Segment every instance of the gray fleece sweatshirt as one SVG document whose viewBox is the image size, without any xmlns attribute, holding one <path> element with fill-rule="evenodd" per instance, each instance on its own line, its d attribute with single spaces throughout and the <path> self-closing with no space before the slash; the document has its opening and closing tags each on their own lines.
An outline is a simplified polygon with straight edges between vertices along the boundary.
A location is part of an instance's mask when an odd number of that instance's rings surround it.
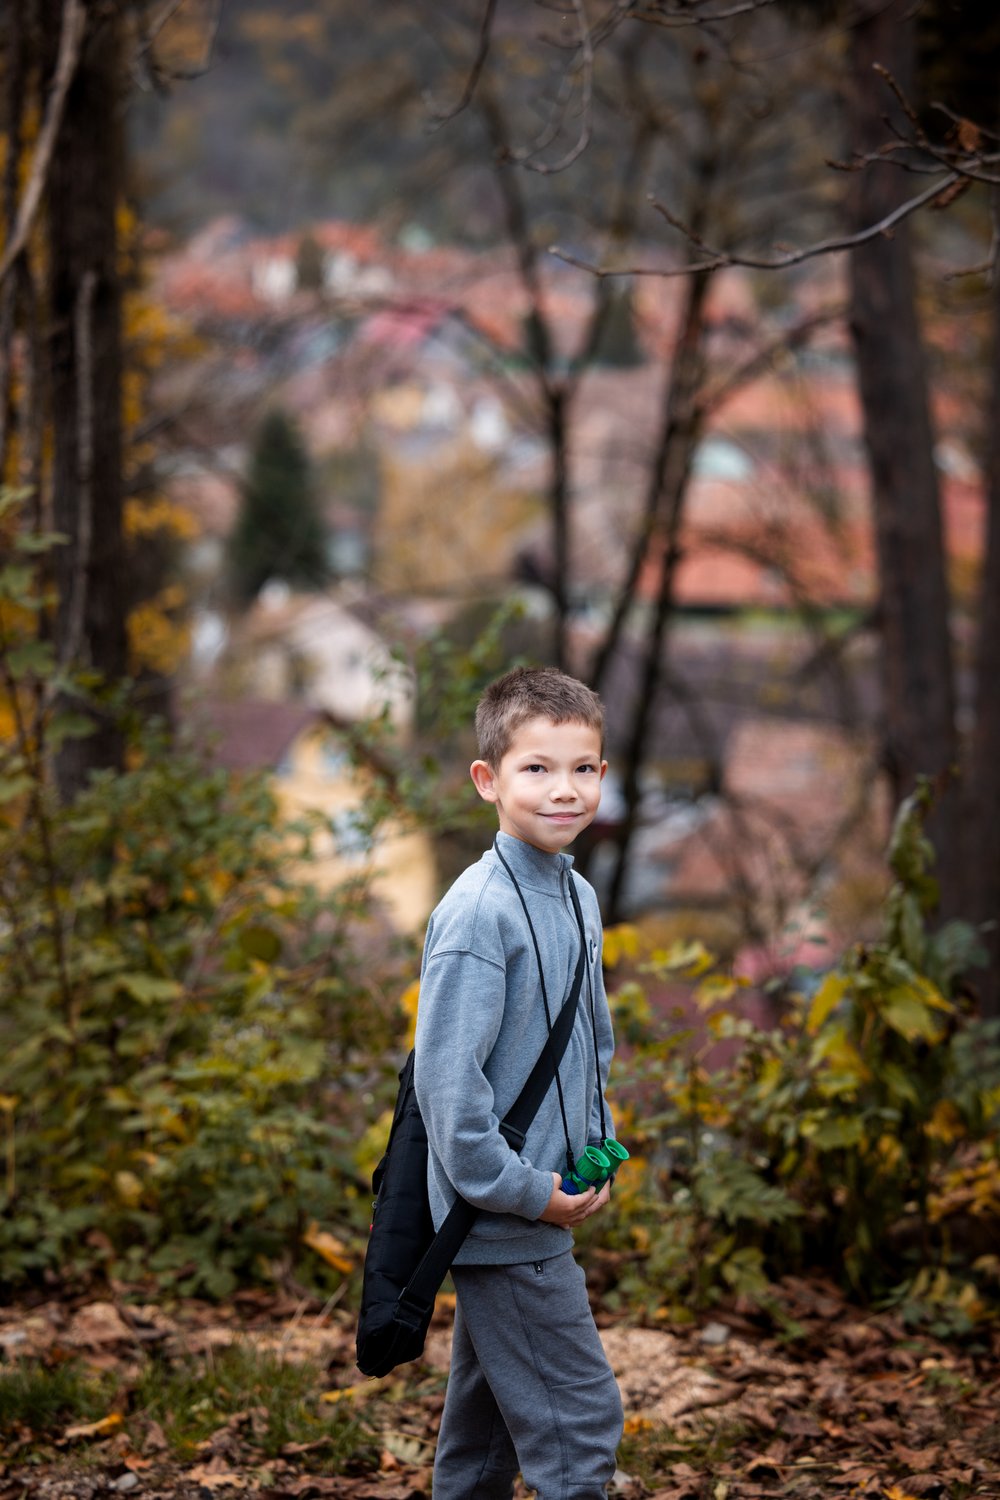
<svg viewBox="0 0 1000 1500">
<path fill-rule="evenodd" d="M 539 1260 L 559 1253 L 573 1244 L 571 1231 L 538 1221 L 553 1191 L 552 1171 L 565 1172 L 565 1137 L 555 1082 L 551 1083 L 518 1156 L 499 1133 L 499 1123 L 516 1099 L 545 1042 L 547 1030 L 536 956 L 524 912 L 507 872 L 492 849 L 458 878 L 431 916 L 424 946 L 415 1043 L 415 1088 L 430 1143 L 429 1194 L 435 1224 L 440 1225 L 457 1192 L 482 1211 L 455 1261 L 459 1264 L 503 1264 Z M 587 933 L 587 968 L 575 1023 L 559 1069 L 574 1161 L 587 1145 L 601 1142 L 600 1105 L 613 1049 L 613 1035 L 601 967 L 601 924 L 596 896 L 587 882 L 573 874 L 571 856 L 545 853 L 502 832 L 497 840 L 519 883 L 531 915 L 543 963 L 552 1022 L 569 992 L 579 952 L 579 933 L 567 882 L 575 879 Z M 604 1104 L 606 1134 L 614 1135 L 611 1114 Z M 594 1022 L 598 1043 L 600 1083 L 594 1053 Z"/>
</svg>

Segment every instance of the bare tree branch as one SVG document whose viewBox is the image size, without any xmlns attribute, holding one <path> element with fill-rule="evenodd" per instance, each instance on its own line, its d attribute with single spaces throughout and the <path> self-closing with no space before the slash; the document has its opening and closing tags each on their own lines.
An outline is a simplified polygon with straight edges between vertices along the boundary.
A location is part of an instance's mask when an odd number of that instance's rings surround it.
<svg viewBox="0 0 1000 1500">
<path fill-rule="evenodd" d="M 739 389 L 756 379 L 768 369 L 778 355 L 795 349 L 807 342 L 816 331 L 845 317 L 847 307 L 837 304 L 807 316 L 756 351 L 741 364 L 729 371 L 724 378 L 703 392 L 697 403 L 702 417 L 708 417 L 734 395 Z"/>
<path fill-rule="evenodd" d="M 81 0 L 66 0 L 57 61 L 53 82 L 26 187 L 22 197 L 16 224 L 0 261 L 0 285 L 5 281 L 14 263 L 26 247 L 45 186 L 68 92 L 79 62 L 87 19 L 87 13 Z"/>
<path fill-rule="evenodd" d="M 695 0 L 695 6 L 686 6 L 684 10 L 666 10 L 639 5 L 630 5 L 625 18 L 670 29 L 712 24 L 717 21 L 730 19 L 767 8 L 775 4 L 778 0 L 743 0 L 707 14 L 697 15 L 692 13 L 700 1 Z"/>
<path fill-rule="evenodd" d="M 575 144 L 558 162 L 547 164 L 532 159 L 539 148 L 534 146 L 529 153 L 512 153 L 512 159 L 541 175 L 551 175 L 565 170 L 583 154 L 589 143 L 592 131 L 592 107 L 594 52 L 592 39 L 584 7 L 583 0 L 573 0 L 579 26 L 579 49 L 582 55 L 582 77 L 581 128 Z M 571 78 L 573 70 L 572 64 L 566 75 L 567 81 Z"/>
<path fill-rule="evenodd" d="M 941 113 L 953 123 L 960 131 L 969 129 L 971 122 L 954 111 L 942 101 L 932 101 L 930 108 Z M 988 128 L 978 121 L 971 127 L 977 137 L 982 137 L 1000 144 L 1000 132 Z"/>
<path fill-rule="evenodd" d="M 491 45 L 492 31 L 498 0 L 486 0 L 480 30 L 476 55 L 458 100 L 452 107 L 444 111 L 434 111 L 432 116 L 436 125 L 440 125 L 454 118 L 467 108 L 473 96 L 486 63 Z"/>
<path fill-rule="evenodd" d="M 784 269 L 833 252 L 851 249 L 889 233 L 898 224 L 962 180 L 962 172 L 950 171 L 944 178 L 908 200 L 876 223 L 855 234 L 833 237 L 802 249 L 770 258 L 743 255 L 712 249 L 663 205 L 652 199 L 652 206 L 694 245 L 705 252 L 705 258 L 675 267 L 649 266 L 609 267 L 595 265 L 560 249 L 557 245 L 549 246 L 549 252 L 566 263 L 600 277 L 631 276 L 670 278 L 731 267 L 771 270 Z"/>
</svg>

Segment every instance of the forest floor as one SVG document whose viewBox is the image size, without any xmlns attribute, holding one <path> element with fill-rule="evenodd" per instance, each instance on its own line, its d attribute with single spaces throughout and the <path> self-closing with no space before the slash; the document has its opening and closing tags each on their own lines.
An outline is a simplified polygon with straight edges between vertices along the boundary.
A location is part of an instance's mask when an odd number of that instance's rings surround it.
<svg viewBox="0 0 1000 1500">
<path fill-rule="evenodd" d="M 165 1305 L 115 1300 L 55 1300 L 0 1310 L 0 1500 L 81 1500 L 130 1494 L 140 1500 L 189 1500 L 246 1495 L 268 1500 L 416 1500 L 429 1496 L 434 1439 L 442 1407 L 450 1339 L 449 1299 L 442 1298 L 423 1361 L 378 1382 L 361 1379 L 354 1364 L 352 1321 L 340 1306 L 247 1292 L 224 1308 L 191 1301 Z M 721 1310 L 681 1328 L 604 1322 L 600 1328 L 626 1404 L 626 1432 L 612 1494 L 620 1500 L 818 1500 L 945 1500 L 1000 1496 L 1000 1329 L 995 1326 L 971 1340 L 947 1343 L 906 1329 L 894 1317 L 854 1308 L 826 1283 L 788 1277 L 778 1285 L 767 1318 L 746 1308 Z"/>
</svg>

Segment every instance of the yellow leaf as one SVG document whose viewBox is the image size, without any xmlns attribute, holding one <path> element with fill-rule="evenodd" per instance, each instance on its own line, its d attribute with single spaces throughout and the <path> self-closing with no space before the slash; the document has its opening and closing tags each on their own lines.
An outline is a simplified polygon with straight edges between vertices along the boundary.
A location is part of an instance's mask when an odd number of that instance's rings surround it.
<svg viewBox="0 0 1000 1500">
<path fill-rule="evenodd" d="M 904 1153 L 902 1147 L 896 1138 L 887 1134 L 882 1134 L 876 1144 L 876 1149 L 882 1170 L 887 1174 L 895 1171 Z"/>
<path fill-rule="evenodd" d="M 893 1485 L 883 1491 L 887 1500 L 917 1500 L 917 1497 L 906 1491 L 905 1492 L 901 1486 Z"/>
<path fill-rule="evenodd" d="M 630 1234 L 633 1244 L 640 1255 L 648 1252 L 650 1244 L 650 1236 L 649 1229 L 643 1224 L 631 1224 L 630 1229 Z"/>
<path fill-rule="evenodd" d="M 924 1126 L 924 1132 L 930 1138 L 949 1145 L 962 1138 L 966 1133 L 965 1125 L 957 1108 L 953 1101 L 948 1099 L 940 1099 L 936 1105 L 931 1118 Z"/>
<path fill-rule="evenodd" d="M 114 1173 L 115 1190 L 120 1200 L 127 1207 L 133 1209 L 139 1207 L 143 1194 L 143 1184 L 133 1171 L 121 1170 Z"/>
<path fill-rule="evenodd" d="M 812 1048 L 811 1059 L 814 1065 L 825 1064 L 836 1077 L 854 1087 L 870 1078 L 870 1071 L 843 1026 L 837 1025 L 818 1037 Z"/>
<path fill-rule="evenodd" d="M 831 1013 L 841 1001 L 849 985 L 848 979 L 839 973 L 830 973 L 825 978 L 816 993 L 811 1004 L 807 1021 L 807 1031 L 814 1036 L 821 1028 Z"/>
<path fill-rule="evenodd" d="M 408 1018 L 408 1025 L 405 1046 L 410 1049 L 414 1043 L 415 1031 L 420 984 L 418 980 L 414 980 L 403 992 L 400 998 L 401 1007 Z"/>
<path fill-rule="evenodd" d="M 367 1387 L 359 1384 L 330 1390 L 322 1393 L 320 1398 L 322 1402 L 333 1405 L 346 1400 L 351 1400 L 367 1393 Z"/>
<path fill-rule="evenodd" d="M 659 950 L 652 955 L 653 962 L 667 971 L 688 970 L 688 977 L 694 977 L 711 967 L 714 961 L 711 955 L 700 940 L 688 942 L 678 940 L 672 944 L 667 951 Z"/>
<path fill-rule="evenodd" d="M 9 1114 L 13 1114 L 19 1101 L 19 1096 L 0 1094 L 0 1111 Z"/>
<path fill-rule="evenodd" d="M 302 1242 L 317 1253 L 332 1267 L 346 1277 L 352 1271 L 354 1262 L 347 1253 L 347 1247 L 333 1235 L 322 1229 L 314 1220 L 302 1236 Z"/>
<path fill-rule="evenodd" d="M 699 983 L 694 992 L 695 1002 L 702 1011 L 708 1010 L 713 1006 L 731 999 L 739 987 L 738 981 L 731 976 L 713 975 L 705 978 Z"/>
<path fill-rule="evenodd" d="M 780 1083 L 784 1071 L 782 1060 L 777 1057 L 769 1057 L 762 1067 L 758 1079 L 757 1086 L 760 1096 L 764 1098 L 768 1097 Z"/>
<path fill-rule="evenodd" d="M 72 1440 L 106 1436 L 114 1432 L 123 1425 L 124 1418 L 120 1413 L 114 1412 L 107 1416 L 91 1423 L 79 1424 L 66 1429 L 63 1435 L 64 1440 Z"/>
<path fill-rule="evenodd" d="M 638 957 L 640 936 L 637 928 L 630 924 L 618 924 L 605 929 L 603 939 L 603 964 L 608 967 L 613 967 L 624 958 L 633 959 Z"/>
</svg>

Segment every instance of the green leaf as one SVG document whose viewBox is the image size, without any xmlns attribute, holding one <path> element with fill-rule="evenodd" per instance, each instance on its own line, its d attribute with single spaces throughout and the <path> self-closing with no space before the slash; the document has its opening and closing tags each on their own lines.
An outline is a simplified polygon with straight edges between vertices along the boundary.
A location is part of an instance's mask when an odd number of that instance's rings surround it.
<svg viewBox="0 0 1000 1500">
<path fill-rule="evenodd" d="M 897 987 L 890 991 L 881 1009 L 881 1014 L 886 1023 L 907 1041 L 923 1040 L 929 1042 L 937 1042 L 943 1034 L 943 1028 L 927 1002 L 927 998 L 914 987 Z"/>
<path fill-rule="evenodd" d="M 30 791 L 34 785 L 34 779 L 29 773 L 21 773 L 7 777 L 0 778 L 0 804 L 15 800 Z"/>
<path fill-rule="evenodd" d="M 53 648 L 50 642 L 30 638 L 13 646 L 7 651 L 7 663 L 13 676 L 20 679 L 30 675 L 41 678 L 48 676 L 55 663 Z"/>
<path fill-rule="evenodd" d="M 174 999 L 182 993 L 182 987 L 178 981 L 140 972 L 127 972 L 114 975 L 115 988 L 122 989 L 141 1004 L 151 1004 L 161 1001 Z"/>
<path fill-rule="evenodd" d="M 910 1104 L 915 1107 L 919 1105 L 919 1093 L 913 1080 L 907 1072 L 897 1064 L 889 1062 L 882 1065 L 881 1070 L 881 1076 L 888 1087 L 889 1094 L 894 1098 Z"/>
<path fill-rule="evenodd" d="M 247 956 L 269 964 L 276 962 L 282 951 L 281 939 L 268 927 L 258 924 L 244 927 L 239 934 L 239 945 Z"/>
<path fill-rule="evenodd" d="M 819 1151 L 851 1148 L 860 1145 L 865 1136 L 863 1119 L 857 1114 L 850 1115 L 832 1116 L 817 1122 L 806 1122 L 812 1126 L 808 1131 L 803 1126 L 803 1133 Z"/>
</svg>

